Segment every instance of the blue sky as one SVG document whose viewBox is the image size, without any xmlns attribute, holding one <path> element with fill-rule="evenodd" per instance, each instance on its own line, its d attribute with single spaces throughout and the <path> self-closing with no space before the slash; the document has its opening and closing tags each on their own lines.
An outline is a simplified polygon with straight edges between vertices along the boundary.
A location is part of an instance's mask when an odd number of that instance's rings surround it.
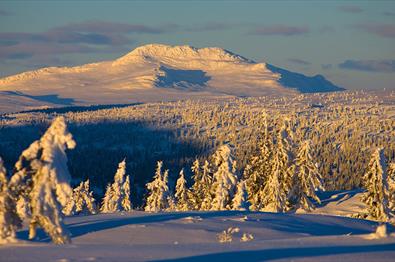
<svg viewBox="0 0 395 262">
<path fill-rule="evenodd" d="M 221 47 L 256 61 L 264 61 L 291 70 L 311 75 L 322 74 L 336 84 L 351 89 L 395 88 L 395 1 L 167 1 L 0 1 L 0 77 L 45 66 L 67 66 L 116 58 L 140 45 L 148 43 L 162 43 L 176 45 L 191 45 L 197 47 L 216 46 Z"/>
</svg>

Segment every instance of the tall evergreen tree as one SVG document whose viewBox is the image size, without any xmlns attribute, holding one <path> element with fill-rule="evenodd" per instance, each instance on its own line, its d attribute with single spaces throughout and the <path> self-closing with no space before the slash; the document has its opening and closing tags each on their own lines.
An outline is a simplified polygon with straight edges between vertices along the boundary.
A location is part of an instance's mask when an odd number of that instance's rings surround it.
<svg viewBox="0 0 395 262">
<path fill-rule="evenodd" d="M 244 180 L 242 180 L 238 182 L 237 186 L 237 190 L 235 195 L 232 201 L 232 210 L 238 210 L 242 211 L 249 210 L 248 193 L 246 188 L 246 184 Z"/>
<path fill-rule="evenodd" d="M 179 211 L 186 211 L 190 210 L 188 195 L 189 197 L 189 191 L 186 185 L 187 181 L 185 180 L 184 173 L 184 169 L 181 169 L 179 176 L 176 183 L 176 189 L 175 193 L 176 203 L 176 210 Z"/>
<path fill-rule="evenodd" d="M 395 163 L 390 163 L 388 166 L 388 178 L 389 196 L 389 206 L 390 210 L 394 213 L 395 216 Z"/>
<path fill-rule="evenodd" d="M 281 186 L 288 195 L 293 187 L 293 173 L 290 168 L 292 163 L 294 159 L 294 156 L 292 152 L 293 143 L 292 139 L 292 135 L 289 120 L 285 119 L 277 137 L 277 142 L 275 150 L 277 165 L 277 171 L 280 172 L 280 178 Z"/>
<path fill-rule="evenodd" d="M 126 161 L 125 159 L 119 163 L 117 171 L 114 177 L 114 182 L 107 188 L 106 193 L 103 199 L 103 202 L 101 208 L 101 212 L 106 213 L 125 211 L 131 211 L 130 194 L 129 176 L 126 176 Z"/>
<path fill-rule="evenodd" d="M 320 200 L 316 194 L 316 190 L 323 190 L 322 179 L 317 167 L 310 153 L 311 149 L 311 143 L 308 139 L 302 143 L 302 144 L 295 160 L 294 171 L 294 182 L 293 186 L 288 197 L 295 208 L 301 208 L 305 210 L 309 211 L 315 208 L 315 204 L 309 198 L 314 199 L 317 203 L 321 203 Z"/>
<path fill-rule="evenodd" d="M 21 227 L 21 220 L 17 214 L 16 209 L 16 204 L 9 191 L 8 184 L 5 167 L 4 167 L 2 158 L 0 156 L 0 242 L 12 242 L 15 238 L 15 234 L 17 229 Z"/>
<path fill-rule="evenodd" d="M 387 168 L 385 156 L 382 148 L 377 148 L 373 153 L 370 161 L 368 165 L 367 171 L 364 176 L 364 179 L 366 191 L 362 197 L 363 202 L 367 204 L 367 210 L 370 218 L 380 221 L 388 221 L 390 213 L 389 206 L 388 197 L 389 189 L 388 191 L 387 174 Z"/>
<path fill-rule="evenodd" d="M 252 156 L 244 171 L 243 176 L 246 183 L 246 187 L 251 205 L 251 210 L 260 210 L 262 207 L 262 199 L 264 198 L 263 191 L 269 176 L 272 170 L 273 144 L 269 136 L 267 130 L 266 126 L 263 133 L 263 137 L 259 144 L 259 151 L 257 155 Z"/>
<path fill-rule="evenodd" d="M 89 184 L 89 179 L 84 182 L 81 182 L 77 187 L 73 189 L 73 193 L 72 196 L 67 204 L 63 209 L 63 213 L 66 215 L 85 214 L 95 214 L 96 212 L 96 206 L 92 191 L 90 191 Z"/>
<path fill-rule="evenodd" d="M 168 186 L 168 169 L 162 175 L 162 170 L 163 162 L 158 160 L 156 172 L 152 182 L 147 183 L 146 186 L 148 190 L 148 196 L 146 202 L 145 211 L 152 212 L 166 211 L 169 207 L 169 202 L 173 202 L 172 201 Z"/>
<path fill-rule="evenodd" d="M 283 185 L 283 173 L 284 175 L 283 169 L 284 167 L 282 163 L 279 158 L 280 158 L 279 154 L 275 154 L 275 157 L 273 165 L 273 169 L 272 173 L 271 173 L 263 191 L 263 195 L 262 204 L 263 208 L 260 210 L 271 212 L 283 212 L 286 210 L 286 206 L 287 194 Z"/>
<path fill-rule="evenodd" d="M 203 166 L 203 170 L 201 178 L 202 189 L 201 194 L 202 198 L 202 202 L 200 208 L 200 210 L 210 210 L 211 208 L 213 197 L 211 190 L 213 179 L 211 173 L 210 165 L 208 161 L 206 159 Z"/>
<path fill-rule="evenodd" d="M 68 200 L 72 193 L 72 190 L 69 184 L 70 176 L 67 166 L 67 157 L 64 151 L 68 148 L 71 149 L 75 147 L 75 142 L 70 134 L 67 130 L 65 121 L 63 117 L 56 118 L 40 140 L 33 142 L 28 149 L 23 152 L 15 167 L 16 172 L 9 181 L 10 189 L 14 197 L 19 196 L 24 206 L 28 208 L 29 212 L 26 218 L 30 218 L 29 231 L 29 238 L 34 238 L 36 234 L 36 227 L 39 226 L 50 236 L 53 242 L 59 244 L 70 242 L 69 234 L 63 223 L 63 216 L 61 210 L 67 204 Z"/>
<path fill-rule="evenodd" d="M 231 202 L 233 198 L 235 192 L 235 188 L 237 183 L 237 177 L 235 174 L 235 164 L 231 152 L 231 148 L 227 145 L 223 145 L 217 150 L 213 156 L 214 163 L 216 167 L 216 171 L 213 176 L 212 192 L 214 196 L 212 205 L 210 210 L 222 210 L 231 209 Z"/>
</svg>

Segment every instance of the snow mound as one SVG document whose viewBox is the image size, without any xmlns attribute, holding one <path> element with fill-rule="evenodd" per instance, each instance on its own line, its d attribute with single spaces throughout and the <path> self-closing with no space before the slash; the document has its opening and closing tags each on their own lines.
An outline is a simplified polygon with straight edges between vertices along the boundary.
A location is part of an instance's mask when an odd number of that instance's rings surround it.
<svg viewBox="0 0 395 262">
<path fill-rule="evenodd" d="M 27 240 L 1 247 L 1 257 L 7 258 L 7 261 L 55 261 L 61 259 L 72 261 L 87 261 L 95 258 L 99 261 L 253 261 L 295 260 L 300 261 L 392 261 L 395 254 L 395 238 L 389 237 L 376 240 L 368 240 L 362 237 L 375 232 L 378 223 L 370 221 L 340 217 L 317 215 L 276 214 L 272 213 L 231 211 L 217 212 L 195 212 L 153 213 L 134 211 L 133 212 L 69 217 L 65 218 L 72 235 L 72 245 L 54 246 L 45 235 L 39 232 L 39 238 L 32 241 Z M 198 223 L 183 223 L 183 218 L 200 216 L 203 220 Z M 231 219 L 242 215 L 247 215 L 252 219 L 241 224 Z M 27 239 L 28 227 L 18 232 L 18 239 Z M 218 233 L 224 241 L 219 243 Z"/>
</svg>

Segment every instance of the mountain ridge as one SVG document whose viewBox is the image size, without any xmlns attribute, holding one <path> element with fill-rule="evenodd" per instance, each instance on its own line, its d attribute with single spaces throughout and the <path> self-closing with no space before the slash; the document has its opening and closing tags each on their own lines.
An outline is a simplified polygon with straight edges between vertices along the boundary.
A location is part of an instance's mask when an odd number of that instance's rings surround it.
<svg viewBox="0 0 395 262">
<path fill-rule="evenodd" d="M 150 44 L 138 47 L 126 54 L 114 60 L 105 61 L 70 67 L 48 67 L 22 73 L 0 79 L 0 102 L 16 103 L 16 96 L 9 98 L 16 92 L 30 99 L 49 95 L 72 99 L 78 105 L 119 103 L 157 101 L 182 99 L 199 96 L 198 91 L 203 97 L 210 96 L 257 96 L 278 94 L 283 95 L 295 93 L 340 91 L 344 89 L 335 85 L 319 75 L 311 77 L 296 73 L 265 63 L 259 63 L 221 48 L 215 47 L 197 48 L 185 45 L 181 46 L 172 46 L 161 44 Z M 47 102 L 40 101 L 38 106 L 57 106 Z M 27 109 L 34 105 L 27 105 Z M 25 102 L 21 102 L 22 108 Z"/>
</svg>

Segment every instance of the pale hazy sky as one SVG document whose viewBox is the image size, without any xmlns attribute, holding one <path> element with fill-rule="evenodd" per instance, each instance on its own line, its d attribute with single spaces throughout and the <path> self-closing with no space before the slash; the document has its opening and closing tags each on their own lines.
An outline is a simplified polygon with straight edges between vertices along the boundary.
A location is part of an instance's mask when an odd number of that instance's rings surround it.
<svg viewBox="0 0 395 262">
<path fill-rule="evenodd" d="M 0 77 L 28 70 L 48 66 L 78 65 L 84 63 L 115 58 L 130 51 L 137 46 L 148 43 L 162 43 L 176 45 L 191 45 L 196 47 L 217 46 L 257 61 L 264 61 L 291 70 L 311 75 L 322 74 L 338 85 L 351 89 L 395 88 L 395 1 L 220 1 L 24 1 L 8 1 L 0 0 Z"/>
</svg>

